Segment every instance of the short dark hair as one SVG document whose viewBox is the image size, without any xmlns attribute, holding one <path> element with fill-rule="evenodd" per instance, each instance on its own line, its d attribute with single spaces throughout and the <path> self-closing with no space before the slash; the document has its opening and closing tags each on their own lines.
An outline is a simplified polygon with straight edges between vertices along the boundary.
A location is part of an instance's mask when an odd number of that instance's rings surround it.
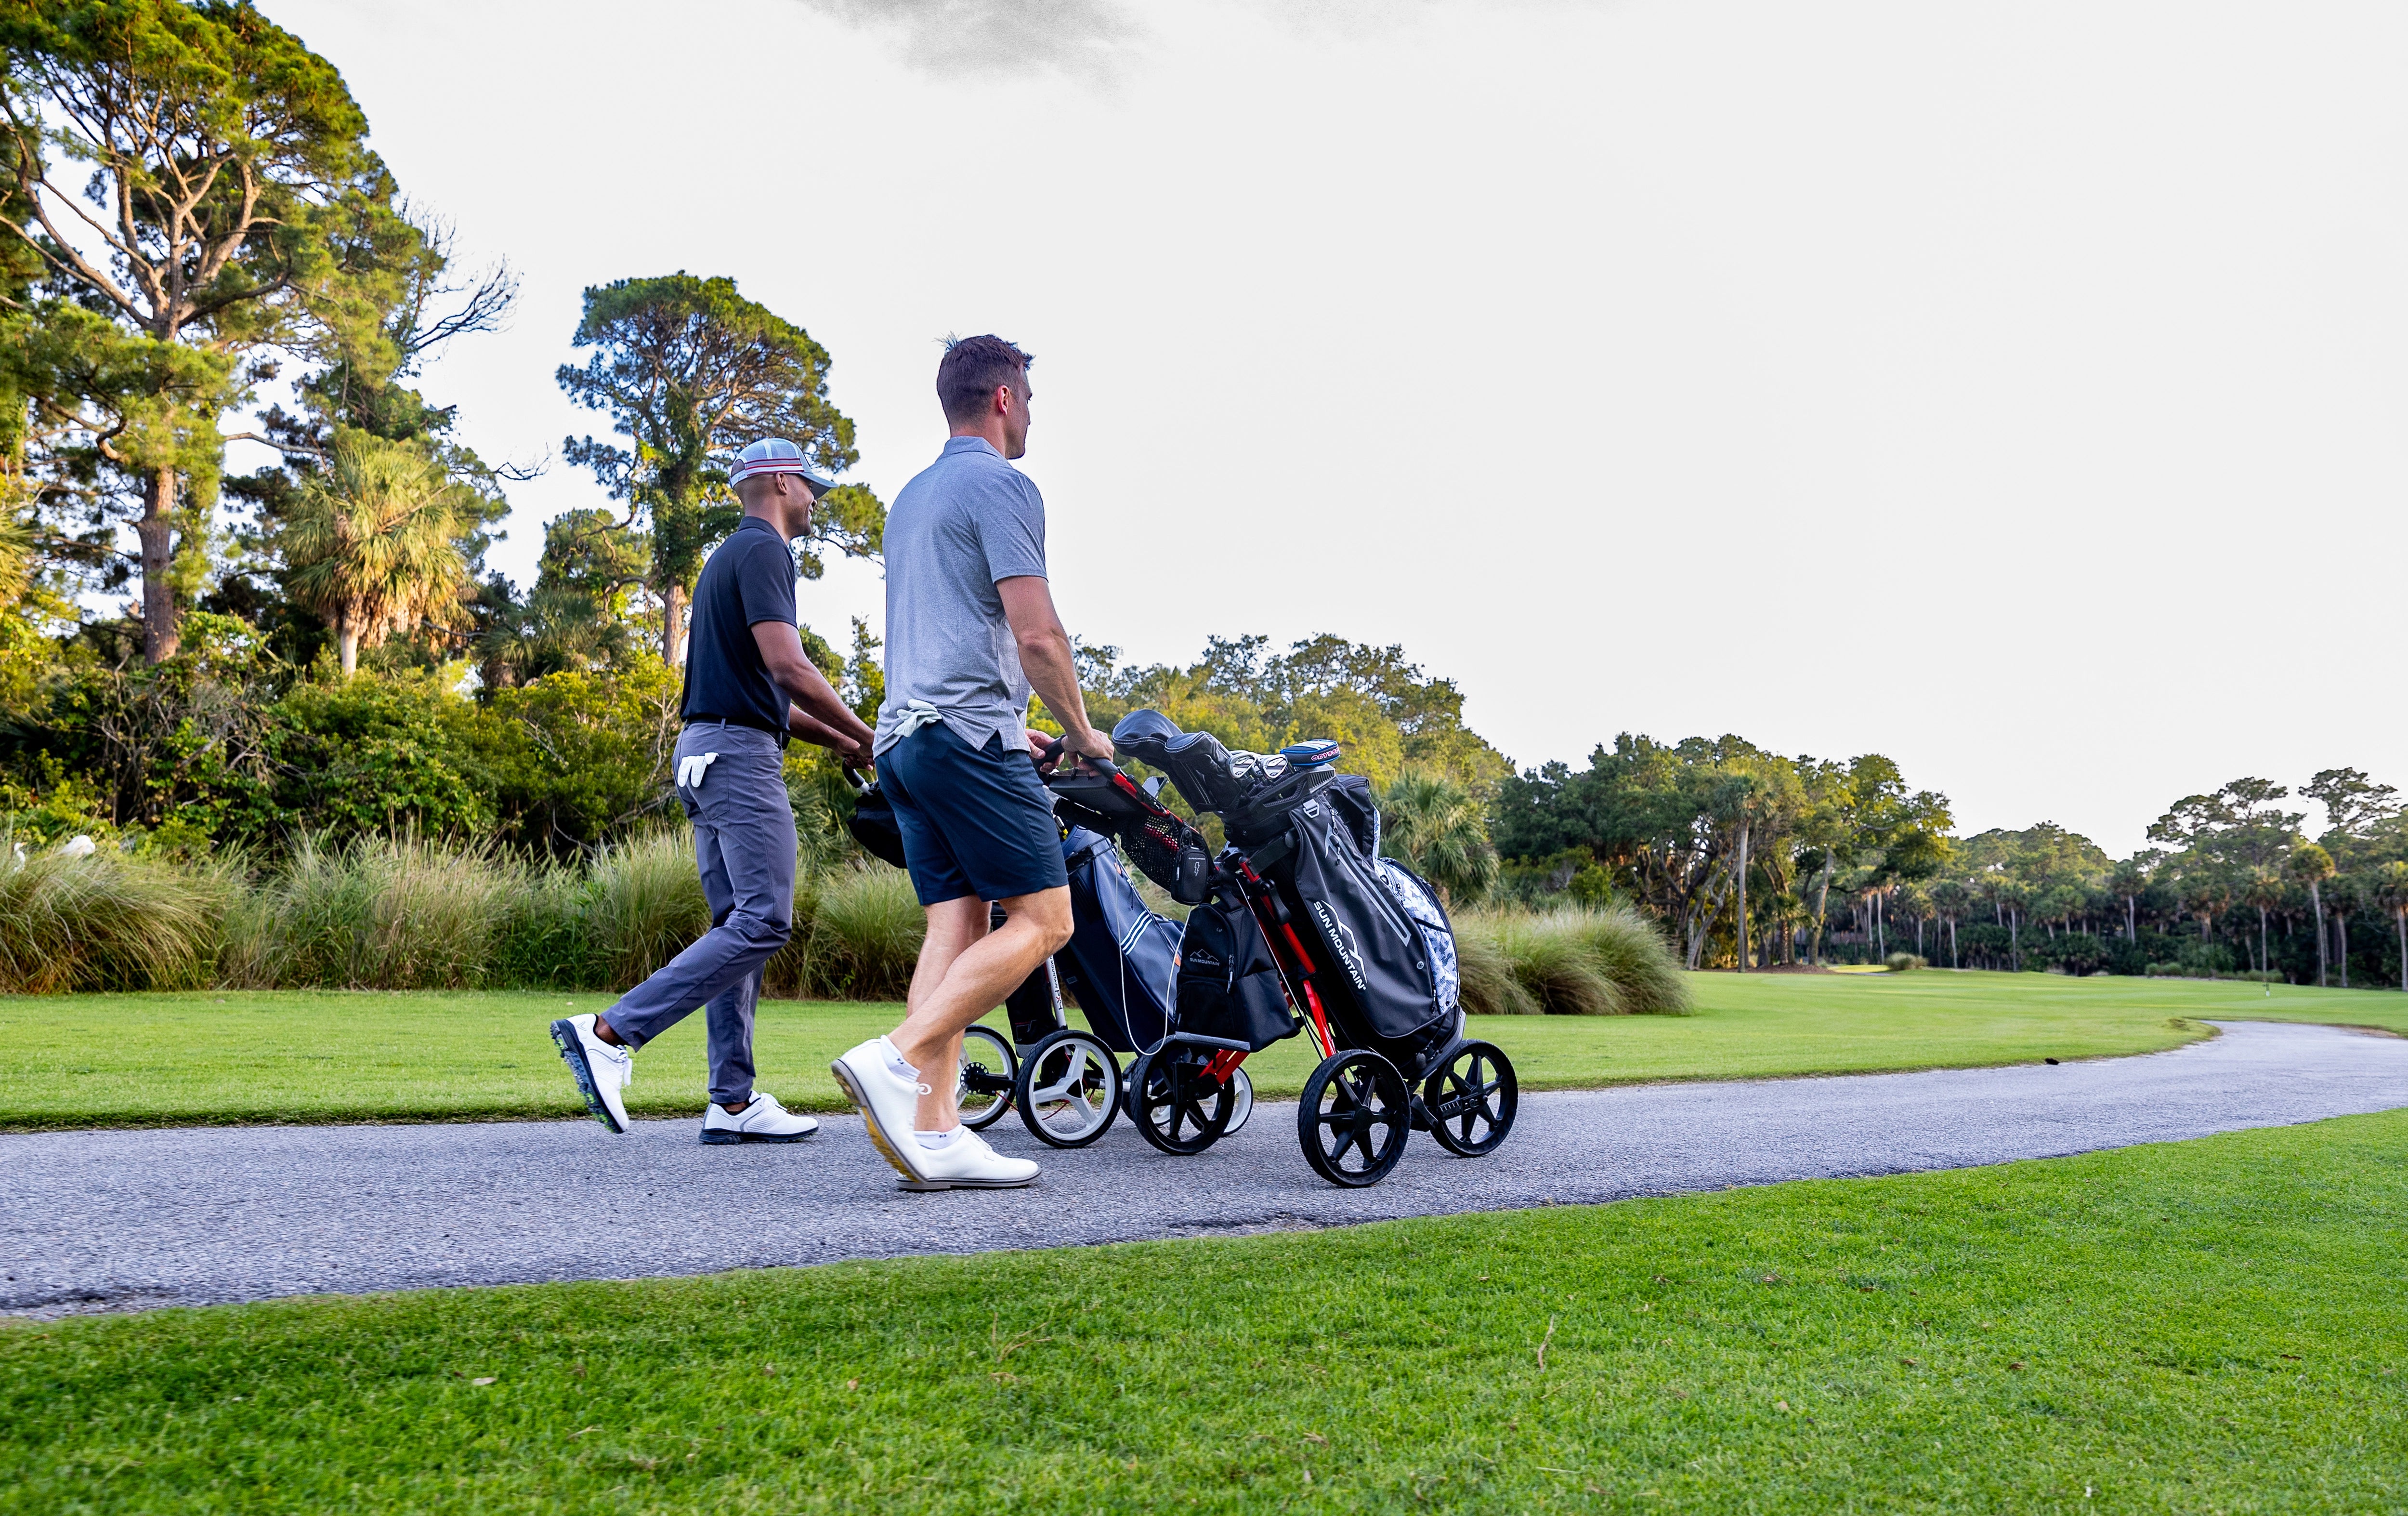
<svg viewBox="0 0 2408 1516">
<path fill-rule="evenodd" d="M 937 390 L 947 421 L 956 423 L 982 416 L 996 387 L 1008 384 L 1025 385 L 1025 370 L 1034 358 L 1011 342 L 989 333 L 968 338 L 949 338 L 938 370 Z"/>
</svg>

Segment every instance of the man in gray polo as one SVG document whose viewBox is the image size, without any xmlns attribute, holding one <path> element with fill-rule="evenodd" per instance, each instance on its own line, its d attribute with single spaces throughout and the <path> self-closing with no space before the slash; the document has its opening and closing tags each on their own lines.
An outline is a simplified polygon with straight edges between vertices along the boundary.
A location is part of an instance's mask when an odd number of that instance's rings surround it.
<svg viewBox="0 0 2408 1516">
<path fill-rule="evenodd" d="M 1068 638 L 1055 613 L 1046 571 L 1044 503 L 1035 485 L 1007 461 L 1024 455 L 1028 426 L 1028 355 L 1002 339 L 985 335 L 951 343 L 939 368 L 938 393 L 953 434 L 937 461 L 904 486 L 890 511 L 883 539 L 887 565 L 886 693 L 875 741 L 881 787 L 891 801 L 927 929 L 901 1026 L 838 1058 L 832 1069 L 864 1116 L 868 1137 L 913 1190 L 1025 1186 L 1039 1175 L 1035 1162 L 999 1155 L 960 1123 L 954 1099 L 962 1034 L 1070 938 L 1072 921 L 1058 826 L 1032 755 L 1046 750 L 1022 720 L 1033 686 L 1064 729 L 1068 754 L 1109 758 L 1112 745 L 1087 720 Z M 990 901 L 1004 906 L 1006 924 L 990 933 Z"/>
<path fill-rule="evenodd" d="M 627 1131 L 623 1088 L 632 1079 L 632 1053 L 706 1003 L 710 1096 L 700 1138 L 706 1145 L 793 1141 L 817 1129 L 814 1118 L 786 1111 L 773 1096 L 753 1088 L 752 1032 L 764 968 L 791 934 L 797 833 L 782 774 L 782 750 L 791 733 L 867 764 L 873 736 L 803 653 L 797 626 L 791 541 L 805 531 L 813 504 L 832 484 L 810 471 L 800 448 L 785 439 L 767 439 L 744 449 L 730 475 L 745 513 L 737 530 L 710 556 L 695 586 L 681 710 L 684 725 L 675 751 L 677 795 L 694 828 L 697 865 L 713 923 L 709 931 L 605 1012 L 554 1020 L 551 1032 L 594 1118 L 614 1134 Z"/>
</svg>

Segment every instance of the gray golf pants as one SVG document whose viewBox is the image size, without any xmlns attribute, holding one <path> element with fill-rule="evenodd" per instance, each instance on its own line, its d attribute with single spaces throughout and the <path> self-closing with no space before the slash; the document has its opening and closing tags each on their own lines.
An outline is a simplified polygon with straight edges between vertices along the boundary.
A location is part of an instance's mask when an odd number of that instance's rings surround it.
<svg viewBox="0 0 2408 1516">
<path fill-rule="evenodd" d="M 610 1007 L 604 1018 L 628 1046 L 636 1049 L 706 1004 L 710 1101 L 724 1105 L 748 1103 L 753 1090 L 752 1026 L 766 964 L 790 937 L 796 859 L 796 827 L 782 775 L 781 748 L 773 735 L 754 729 L 713 723 L 688 726 L 675 749 L 681 777 L 688 758 L 716 753 L 695 785 L 679 784 L 677 795 L 693 826 L 698 873 L 713 923 L 710 931 Z"/>
</svg>

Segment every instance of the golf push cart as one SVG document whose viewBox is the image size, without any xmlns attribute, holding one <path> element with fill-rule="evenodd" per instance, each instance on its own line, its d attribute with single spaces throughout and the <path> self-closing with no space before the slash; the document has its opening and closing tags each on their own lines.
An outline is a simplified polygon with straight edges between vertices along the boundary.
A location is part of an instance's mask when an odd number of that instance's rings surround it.
<svg viewBox="0 0 2408 1516">
<path fill-rule="evenodd" d="M 1505 1141 L 1516 1115 L 1518 1082 L 1507 1055 L 1487 1042 L 1465 1038 L 1453 927 L 1434 890 L 1400 862 L 1379 856 L 1381 820 L 1366 780 L 1335 772 L 1338 744 L 1307 742 L 1273 754 L 1232 753 L 1208 732 L 1184 732 L 1156 711 L 1135 711 L 1113 729 L 1115 753 L 1160 772 L 1141 786 L 1107 760 L 1051 775 L 1074 906 L 1074 937 L 1007 1001 L 1011 1040 L 982 1025 L 966 1037 L 959 1091 L 965 1123 L 982 1129 L 1016 1107 L 1033 1135 L 1056 1148 L 1094 1143 L 1124 1108 L 1148 1142 L 1168 1154 L 1197 1154 L 1245 1122 L 1254 1103 L 1245 1058 L 1301 1031 L 1323 1056 L 1302 1090 L 1297 1127 L 1306 1161 L 1329 1182 L 1353 1187 L 1376 1184 L 1395 1166 L 1416 1128 L 1461 1157 L 1486 1156 Z M 1149 909 L 1120 864 L 1120 852 L 1191 912 L 1183 925 Z M 1213 857 L 1195 825 L 1161 802 L 1165 778 L 1196 812 L 1218 815 L 1228 843 Z M 1063 1014 L 1067 989 L 1090 1026 L 1073 1030 Z"/>
</svg>

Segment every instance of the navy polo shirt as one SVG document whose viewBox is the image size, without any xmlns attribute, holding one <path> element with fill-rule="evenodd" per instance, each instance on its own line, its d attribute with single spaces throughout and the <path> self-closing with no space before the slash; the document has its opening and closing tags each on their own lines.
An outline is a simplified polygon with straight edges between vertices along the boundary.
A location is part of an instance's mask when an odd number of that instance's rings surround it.
<svg viewBox="0 0 2408 1516">
<path fill-rule="evenodd" d="M 771 681 L 751 628 L 762 621 L 796 625 L 796 570 L 787 542 L 765 519 L 747 515 L 734 533 L 710 555 L 695 586 L 686 655 L 681 715 L 685 721 L 718 719 L 783 734 L 787 729 L 788 697 Z"/>
</svg>

